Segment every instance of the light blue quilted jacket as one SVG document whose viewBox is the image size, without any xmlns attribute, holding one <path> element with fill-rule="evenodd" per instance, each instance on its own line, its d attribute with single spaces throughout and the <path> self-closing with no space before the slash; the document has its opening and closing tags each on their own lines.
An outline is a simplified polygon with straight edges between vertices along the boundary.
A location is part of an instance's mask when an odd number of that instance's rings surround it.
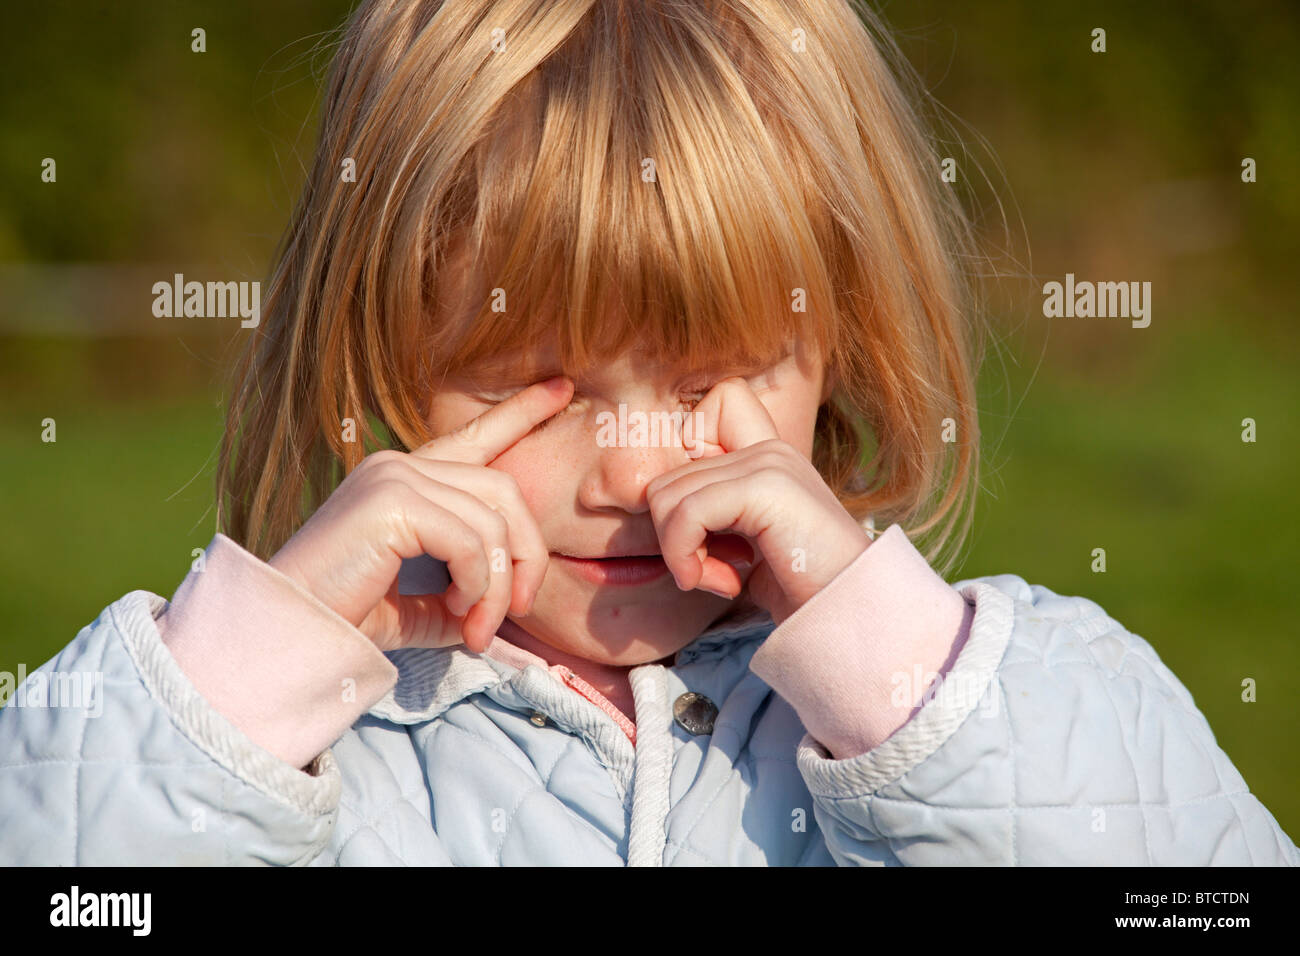
<svg viewBox="0 0 1300 956">
<path fill-rule="evenodd" d="M 103 673 L 102 714 L 67 708 L 0 710 L 0 861 L 8 864 L 625 865 L 1297 864 L 1300 853 L 1232 766 L 1188 692 L 1143 639 L 1129 633 L 1088 599 L 1060 596 L 1009 574 L 955 583 L 976 609 L 971 632 L 951 673 L 974 690 L 961 706 L 928 706 L 872 752 L 838 761 L 808 735 L 791 707 L 748 669 L 748 661 L 773 626 L 767 618 L 709 630 L 677 655 L 674 666 L 644 665 L 631 671 L 638 739 L 635 748 L 611 717 L 535 665 L 520 670 L 461 649 L 395 651 L 388 656 L 399 669 L 398 685 L 303 773 L 257 746 L 200 697 L 161 641 L 155 621 L 167 601 L 147 591 L 133 591 L 111 605 L 41 671 Z M 687 690 L 709 697 L 720 708 L 711 734 L 692 736 L 674 722 L 671 704 Z"/>
</svg>

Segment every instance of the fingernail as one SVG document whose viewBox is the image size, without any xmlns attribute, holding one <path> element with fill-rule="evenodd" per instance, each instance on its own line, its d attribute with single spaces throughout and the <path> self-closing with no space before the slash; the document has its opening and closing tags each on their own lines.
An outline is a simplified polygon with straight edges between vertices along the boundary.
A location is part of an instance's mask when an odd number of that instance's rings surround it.
<svg viewBox="0 0 1300 956">
<path fill-rule="evenodd" d="M 554 393 L 562 393 L 567 387 L 567 377 L 562 375 L 550 378 L 543 383 L 544 387 Z"/>
<path fill-rule="evenodd" d="M 724 599 L 731 599 L 733 596 L 727 593 L 715 590 L 707 587 L 701 586 L 699 589 L 706 591 L 709 593 Z"/>
</svg>

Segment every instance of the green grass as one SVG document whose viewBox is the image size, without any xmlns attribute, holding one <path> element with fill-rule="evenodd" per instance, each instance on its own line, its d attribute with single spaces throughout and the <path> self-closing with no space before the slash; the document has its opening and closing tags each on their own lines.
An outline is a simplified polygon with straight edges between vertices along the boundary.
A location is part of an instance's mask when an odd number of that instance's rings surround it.
<svg viewBox="0 0 1300 956">
<path fill-rule="evenodd" d="M 1190 690 L 1224 748 L 1255 793 L 1291 834 L 1300 834 L 1298 664 L 1295 588 L 1297 514 L 1294 356 L 1288 349 L 1244 334 L 1231 323 L 1182 319 L 1144 330 L 1059 325 L 1035 377 L 1036 357 L 1004 367 L 992 356 L 983 376 L 986 467 L 976 525 L 965 560 L 952 579 L 1009 571 L 1062 594 L 1086 595 L 1151 644 Z M 204 547 L 213 535 L 212 476 L 221 424 L 214 349 L 201 361 L 176 341 L 151 343 L 32 341 L 0 343 L 0 369 L 8 386 L 0 426 L 0 492 L 7 532 L 0 540 L 0 670 L 43 664 L 116 597 L 138 588 L 170 597 L 188 569 L 191 549 Z M 40 420 L 56 418 L 58 442 L 40 442 Z M 1258 442 L 1241 443 L 1241 418 L 1258 421 Z M 1092 548 L 1106 549 L 1107 571 L 1092 573 Z M 1257 681 L 1257 701 L 1241 701 L 1244 678 Z"/>
<path fill-rule="evenodd" d="M 17 343 L 9 339 L 0 346 L 0 365 L 6 380 L 6 401 L 0 423 L 0 490 L 6 533 L 0 540 L 0 669 L 12 672 L 21 660 L 29 671 L 50 658 L 110 603 L 130 590 L 147 589 L 169 598 L 187 573 L 192 548 L 205 548 L 215 530 L 213 475 L 222 422 L 218 389 L 198 386 L 210 373 L 178 345 L 58 340 Z M 57 441 L 41 442 L 42 419 L 55 419 Z"/>
</svg>

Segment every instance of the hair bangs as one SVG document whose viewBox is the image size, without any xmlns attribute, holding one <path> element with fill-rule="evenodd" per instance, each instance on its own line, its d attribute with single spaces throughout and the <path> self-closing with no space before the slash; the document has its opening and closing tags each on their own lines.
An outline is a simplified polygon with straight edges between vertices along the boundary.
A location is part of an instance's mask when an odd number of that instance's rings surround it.
<svg viewBox="0 0 1300 956">
<path fill-rule="evenodd" d="M 574 376 L 633 347 L 654 361 L 694 371 L 764 363 L 786 354 L 796 340 L 829 354 L 836 334 L 831 271 L 816 239 L 808 187 L 797 171 L 810 162 L 768 129 L 736 64 L 718 52 L 716 25 L 694 16 L 666 18 L 630 4 L 595 6 L 564 44 L 502 98 L 483 134 L 461 164 L 453 193 L 469 198 L 469 216 L 430 237 L 442 266 L 434 270 L 429 351 L 441 375 L 554 345 L 563 372 Z"/>
</svg>

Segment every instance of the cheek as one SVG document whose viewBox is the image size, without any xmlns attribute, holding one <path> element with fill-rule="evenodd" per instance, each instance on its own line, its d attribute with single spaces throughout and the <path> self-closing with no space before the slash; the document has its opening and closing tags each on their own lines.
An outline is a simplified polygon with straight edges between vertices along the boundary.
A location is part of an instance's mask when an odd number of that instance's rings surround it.
<svg viewBox="0 0 1300 956">
<path fill-rule="evenodd" d="M 560 461 L 554 454 L 535 447 L 531 442 L 512 447 L 492 461 L 489 467 L 509 474 L 515 479 L 525 503 L 546 535 L 545 517 L 559 510 L 555 506 L 563 484 L 561 478 Z"/>
<path fill-rule="evenodd" d="M 815 398 L 792 392 L 781 391 L 778 396 L 761 398 L 776 427 L 781 439 L 799 451 L 806 457 L 811 458 L 814 433 L 818 408 Z"/>
<path fill-rule="evenodd" d="M 558 461 L 551 460 L 556 456 L 545 453 L 546 445 L 526 438 L 495 458 L 487 467 L 513 476 L 526 505 L 540 525 L 545 515 L 554 511 L 554 499 L 559 482 L 555 480 Z M 435 398 L 432 404 L 429 422 L 433 434 L 441 435 L 460 427 L 483 414 L 490 407 L 463 397 L 442 395 Z"/>
</svg>

